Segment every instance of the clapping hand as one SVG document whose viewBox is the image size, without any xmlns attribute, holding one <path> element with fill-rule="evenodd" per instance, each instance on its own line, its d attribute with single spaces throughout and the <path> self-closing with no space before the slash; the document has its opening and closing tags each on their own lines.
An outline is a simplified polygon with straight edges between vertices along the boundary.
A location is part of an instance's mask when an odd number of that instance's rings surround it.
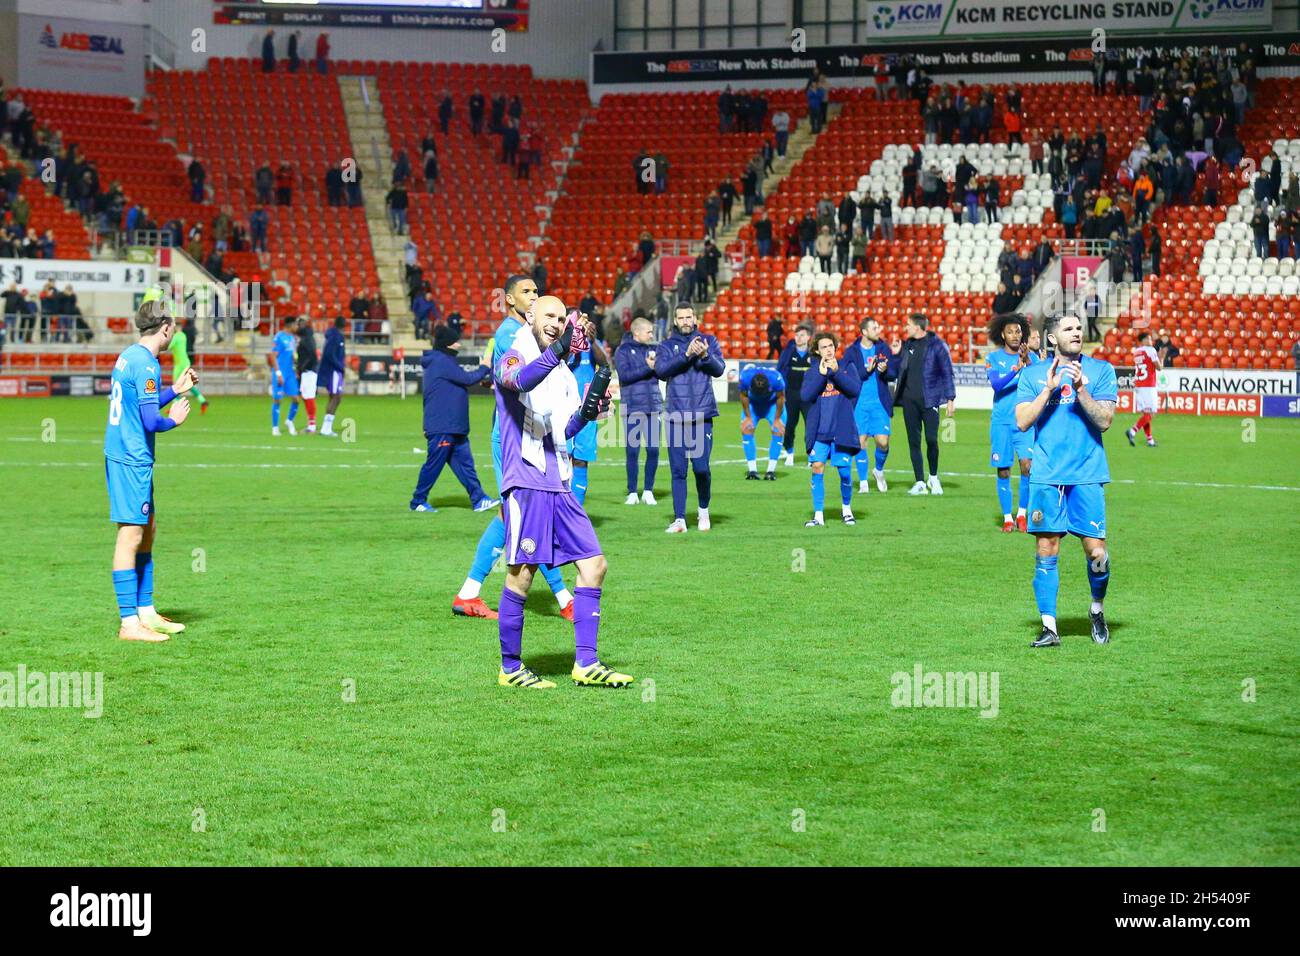
<svg viewBox="0 0 1300 956">
<path fill-rule="evenodd" d="M 190 413 L 190 404 L 186 398 L 181 397 L 171 404 L 169 412 L 169 417 L 178 425 L 184 422 Z"/>
<path fill-rule="evenodd" d="M 197 375 L 194 371 L 193 367 L 188 368 L 177 377 L 173 384 L 173 391 L 179 395 L 187 392 L 197 384 Z"/>
</svg>

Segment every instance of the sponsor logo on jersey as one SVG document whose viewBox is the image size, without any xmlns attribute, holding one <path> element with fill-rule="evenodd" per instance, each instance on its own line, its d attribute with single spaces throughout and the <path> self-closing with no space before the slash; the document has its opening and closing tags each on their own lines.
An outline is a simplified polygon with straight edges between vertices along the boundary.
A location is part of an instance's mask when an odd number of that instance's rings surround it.
<svg viewBox="0 0 1300 956">
<path fill-rule="evenodd" d="M 534 540 L 526 537 L 521 540 L 519 547 L 523 552 L 530 555 L 534 553 L 536 549 L 536 544 Z"/>
<path fill-rule="evenodd" d="M 153 394 L 157 392 L 157 381 L 153 378 L 148 378 L 145 383 L 144 390 L 146 394 Z"/>
</svg>

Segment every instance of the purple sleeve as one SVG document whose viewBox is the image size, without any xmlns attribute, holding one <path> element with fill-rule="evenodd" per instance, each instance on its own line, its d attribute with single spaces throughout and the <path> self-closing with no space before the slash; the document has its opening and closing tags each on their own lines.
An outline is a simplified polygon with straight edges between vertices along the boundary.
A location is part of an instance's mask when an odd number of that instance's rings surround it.
<svg viewBox="0 0 1300 956">
<path fill-rule="evenodd" d="M 497 366 L 495 377 L 498 384 L 513 391 L 528 392 L 537 386 L 559 363 L 559 359 L 550 348 L 543 350 L 538 358 L 526 363 L 517 350 L 510 349 L 503 355 Z"/>
</svg>

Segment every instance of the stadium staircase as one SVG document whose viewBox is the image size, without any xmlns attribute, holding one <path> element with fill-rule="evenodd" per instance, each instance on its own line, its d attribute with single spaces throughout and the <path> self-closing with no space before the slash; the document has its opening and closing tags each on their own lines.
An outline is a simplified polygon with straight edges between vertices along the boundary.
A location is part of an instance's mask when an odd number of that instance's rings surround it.
<svg viewBox="0 0 1300 956">
<path fill-rule="evenodd" d="M 362 171 L 363 196 L 370 243 L 380 290 L 387 306 L 392 337 L 395 346 L 413 338 L 413 315 L 405 284 L 404 251 L 406 237 L 393 232 L 388 218 L 385 199 L 391 180 L 392 151 L 382 105 L 382 92 L 374 76 L 343 75 L 337 77 L 351 145 L 351 154 Z"/>
</svg>

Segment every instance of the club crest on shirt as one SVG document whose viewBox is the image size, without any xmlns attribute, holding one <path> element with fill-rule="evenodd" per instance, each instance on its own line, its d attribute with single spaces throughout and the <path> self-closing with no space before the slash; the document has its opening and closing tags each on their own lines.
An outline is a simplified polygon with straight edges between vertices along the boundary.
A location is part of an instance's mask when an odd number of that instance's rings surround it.
<svg viewBox="0 0 1300 956">
<path fill-rule="evenodd" d="M 506 358 L 505 364 L 507 368 L 512 367 L 520 363 L 520 358 L 516 355 L 512 355 Z"/>
<path fill-rule="evenodd" d="M 156 393 L 157 389 L 156 379 L 148 378 L 145 383 L 144 390 L 146 394 Z"/>
<path fill-rule="evenodd" d="M 148 515 L 150 506 L 147 501 L 142 504 L 141 509 L 142 514 Z"/>
</svg>

